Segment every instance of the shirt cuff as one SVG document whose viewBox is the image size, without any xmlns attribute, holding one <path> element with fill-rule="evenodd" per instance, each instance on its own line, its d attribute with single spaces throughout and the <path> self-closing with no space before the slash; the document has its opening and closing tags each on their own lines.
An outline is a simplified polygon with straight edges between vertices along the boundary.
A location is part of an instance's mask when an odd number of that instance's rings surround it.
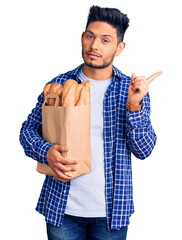
<svg viewBox="0 0 182 240">
<path fill-rule="evenodd" d="M 141 111 L 134 111 L 132 112 L 128 110 L 127 111 L 128 124 L 133 128 L 140 128 L 145 126 L 150 125 L 150 120 L 147 113 L 143 108 Z"/>
<path fill-rule="evenodd" d="M 148 93 L 141 102 L 142 110 L 138 111 L 131 111 L 127 109 L 126 108 L 127 120 L 127 126 L 131 129 L 136 128 L 140 128 L 145 127 L 151 125 L 150 114 L 150 100 L 149 95 Z"/>
<path fill-rule="evenodd" d="M 39 162 L 43 163 L 48 164 L 47 159 L 47 153 L 50 148 L 53 144 L 49 143 L 50 142 L 45 142 L 45 145 L 44 143 L 40 149 L 39 154 Z"/>
</svg>

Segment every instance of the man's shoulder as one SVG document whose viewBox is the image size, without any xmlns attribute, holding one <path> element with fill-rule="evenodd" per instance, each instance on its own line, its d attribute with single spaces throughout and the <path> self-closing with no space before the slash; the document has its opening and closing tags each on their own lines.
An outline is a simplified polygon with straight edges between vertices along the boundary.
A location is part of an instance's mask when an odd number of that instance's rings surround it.
<svg viewBox="0 0 182 240">
<path fill-rule="evenodd" d="M 79 72 L 83 64 L 80 65 L 74 69 L 72 70 L 70 70 L 64 73 L 60 74 L 54 78 L 49 82 L 46 84 L 54 83 L 56 82 L 64 85 L 64 82 L 69 79 L 76 79 Z"/>
</svg>

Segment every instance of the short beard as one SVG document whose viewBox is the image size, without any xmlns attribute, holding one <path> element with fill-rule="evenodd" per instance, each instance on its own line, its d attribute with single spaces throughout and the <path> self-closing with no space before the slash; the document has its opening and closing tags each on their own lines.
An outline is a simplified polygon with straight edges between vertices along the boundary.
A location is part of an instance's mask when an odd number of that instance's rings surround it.
<svg viewBox="0 0 182 240">
<path fill-rule="evenodd" d="M 102 69 L 106 68 L 112 63 L 114 58 L 114 53 L 113 55 L 108 61 L 104 61 L 102 65 L 96 65 L 91 62 L 89 63 L 85 61 L 83 55 L 84 55 L 83 52 L 83 48 L 82 51 L 82 57 L 86 66 L 96 69 Z"/>
<path fill-rule="evenodd" d="M 110 65 L 110 61 L 109 63 L 107 63 L 100 65 L 95 65 L 92 63 L 88 63 L 85 61 L 84 60 L 85 65 L 92 68 L 97 69 L 103 69 L 109 66 Z"/>
</svg>

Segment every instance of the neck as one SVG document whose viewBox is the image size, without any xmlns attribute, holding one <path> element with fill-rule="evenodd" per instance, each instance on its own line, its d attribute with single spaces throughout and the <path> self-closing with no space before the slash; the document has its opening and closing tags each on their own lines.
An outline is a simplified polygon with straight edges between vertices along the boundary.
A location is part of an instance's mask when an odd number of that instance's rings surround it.
<svg viewBox="0 0 182 240">
<path fill-rule="evenodd" d="M 105 80 L 109 79 L 113 77 L 113 69 L 112 65 L 109 66 L 105 68 L 101 69 L 94 68 L 87 66 L 86 67 L 85 63 L 82 69 L 83 72 L 85 76 L 87 76 L 89 78 L 96 80 Z"/>
</svg>

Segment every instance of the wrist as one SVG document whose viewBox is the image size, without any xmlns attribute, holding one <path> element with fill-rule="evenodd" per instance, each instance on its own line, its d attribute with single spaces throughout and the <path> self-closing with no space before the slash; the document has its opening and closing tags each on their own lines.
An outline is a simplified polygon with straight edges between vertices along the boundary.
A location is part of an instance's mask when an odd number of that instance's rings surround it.
<svg viewBox="0 0 182 240">
<path fill-rule="evenodd" d="M 127 102 L 131 105 L 138 106 L 140 105 L 140 102 L 136 102 L 130 101 L 130 100 L 129 98 Z"/>
<path fill-rule="evenodd" d="M 126 101 L 126 108 L 131 111 L 140 111 L 141 109 L 141 105 L 138 103 L 139 104 L 135 103 L 134 104 L 128 101 L 127 103 Z"/>
</svg>

